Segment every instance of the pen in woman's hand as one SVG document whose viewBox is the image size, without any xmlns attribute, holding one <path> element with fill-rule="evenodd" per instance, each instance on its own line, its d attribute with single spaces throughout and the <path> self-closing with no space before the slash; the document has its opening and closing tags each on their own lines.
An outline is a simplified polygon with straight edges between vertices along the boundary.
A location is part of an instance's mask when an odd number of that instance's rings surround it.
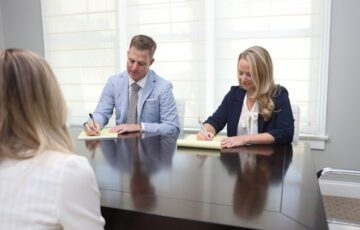
<svg viewBox="0 0 360 230">
<path fill-rule="evenodd" d="M 209 132 L 207 131 L 204 125 L 201 121 L 199 117 L 198 122 L 200 126 L 200 131 L 206 138 L 210 138 Z"/>
</svg>

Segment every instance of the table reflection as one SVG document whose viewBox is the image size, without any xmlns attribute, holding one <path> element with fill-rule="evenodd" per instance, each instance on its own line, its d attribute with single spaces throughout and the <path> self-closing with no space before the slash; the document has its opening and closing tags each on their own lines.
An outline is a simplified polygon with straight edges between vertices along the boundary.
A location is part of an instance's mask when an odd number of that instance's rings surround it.
<svg viewBox="0 0 360 230">
<path fill-rule="evenodd" d="M 124 175 L 129 175 L 129 184 L 130 192 L 134 208 L 142 210 L 148 210 L 153 208 L 156 203 L 156 198 L 155 189 L 151 182 L 151 175 L 161 170 L 171 168 L 173 156 L 176 150 L 176 145 L 177 135 L 162 135 L 133 133 L 135 134 L 119 136 L 119 138 L 115 140 L 87 141 L 85 146 L 92 151 L 95 151 L 97 147 L 100 147 L 103 157 L 109 166 L 118 171 Z"/>
<path fill-rule="evenodd" d="M 233 149 L 227 149 L 223 150 L 220 159 L 222 163 L 227 169 L 229 174 L 237 175 L 235 182 L 233 193 L 233 211 L 238 217 L 249 220 L 257 217 L 264 211 L 266 202 L 269 185 L 272 183 L 280 183 L 292 159 L 292 146 L 260 145 L 254 145 L 250 146 L 246 146 Z"/>
</svg>

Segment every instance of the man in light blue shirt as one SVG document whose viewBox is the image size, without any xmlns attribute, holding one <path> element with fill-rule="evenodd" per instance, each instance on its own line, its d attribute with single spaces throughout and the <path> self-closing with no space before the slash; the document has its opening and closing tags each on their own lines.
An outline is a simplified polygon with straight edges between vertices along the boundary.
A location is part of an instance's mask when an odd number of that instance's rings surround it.
<svg viewBox="0 0 360 230">
<path fill-rule="evenodd" d="M 107 124 L 115 108 L 116 122 L 116 126 L 110 129 L 111 132 L 117 132 L 120 134 L 130 132 L 157 132 L 163 134 L 178 132 L 179 128 L 178 113 L 177 114 L 176 103 L 172 91 L 172 84 L 159 76 L 150 68 L 154 61 L 153 55 L 156 49 L 156 42 L 151 38 L 144 35 L 137 35 L 132 38 L 129 49 L 127 53 L 127 70 L 119 74 L 111 76 L 104 88 L 98 104 L 90 120 L 84 124 L 84 129 L 87 135 L 97 135 L 102 128 Z M 132 87 L 133 83 L 136 83 L 137 97 L 134 96 L 136 93 Z"/>
</svg>

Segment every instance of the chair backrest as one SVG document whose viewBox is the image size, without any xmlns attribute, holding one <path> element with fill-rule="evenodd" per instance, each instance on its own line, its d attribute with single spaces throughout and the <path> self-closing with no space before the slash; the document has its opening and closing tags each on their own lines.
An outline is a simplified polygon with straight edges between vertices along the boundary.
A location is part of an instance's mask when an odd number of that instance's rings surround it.
<svg viewBox="0 0 360 230">
<path fill-rule="evenodd" d="M 183 133 L 184 122 L 185 112 L 185 100 L 179 99 L 177 99 L 176 102 L 177 109 L 179 120 L 179 124 L 180 132 Z"/>
<path fill-rule="evenodd" d="M 299 140 L 299 126 L 300 122 L 299 124 L 300 114 L 300 107 L 297 105 L 291 105 L 292 110 L 294 119 L 295 120 L 294 123 L 294 132 L 293 143 L 297 143 Z"/>
</svg>

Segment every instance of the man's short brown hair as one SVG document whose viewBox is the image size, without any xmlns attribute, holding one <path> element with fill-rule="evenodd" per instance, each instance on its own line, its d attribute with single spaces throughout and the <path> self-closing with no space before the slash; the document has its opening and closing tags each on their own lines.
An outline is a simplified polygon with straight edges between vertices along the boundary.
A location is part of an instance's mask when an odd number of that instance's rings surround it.
<svg viewBox="0 0 360 230">
<path fill-rule="evenodd" d="M 134 47 L 140 50 L 149 50 L 150 58 L 153 58 L 154 52 L 155 54 L 156 48 L 157 46 L 155 41 L 150 37 L 145 35 L 135 35 L 131 40 L 130 47 L 128 48 Z"/>
</svg>

